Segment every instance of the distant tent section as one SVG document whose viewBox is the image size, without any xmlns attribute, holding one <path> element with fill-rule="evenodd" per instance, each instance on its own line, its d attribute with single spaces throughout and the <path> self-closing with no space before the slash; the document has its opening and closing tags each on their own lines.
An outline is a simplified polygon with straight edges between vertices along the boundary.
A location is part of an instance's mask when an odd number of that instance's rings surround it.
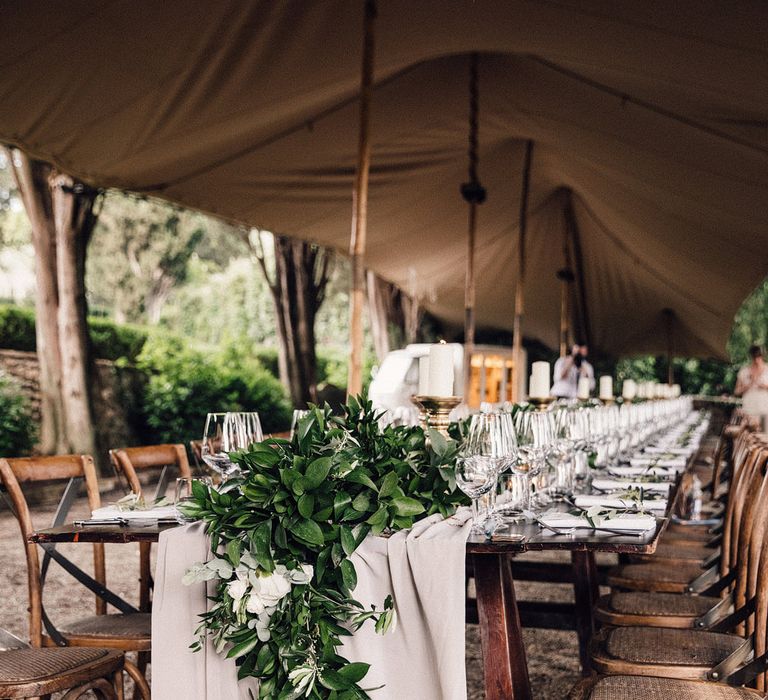
<svg viewBox="0 0 768 700">
<path fill-rule="evenodd" d="M 528 220 L 525 335 L 558 345 L 560 289 L 555 273 L 564 267 L 564 248 L 578 246 L 582 263 L 575 280 L 574 312 L 596 348 L 615 354 L 668 351 L 662 310 L 674 311 L 673 341 L 675 354 L 723 356 L 732 318 L 742 299 L 768 274 L 768 50 L 768 6 L 686 1 L 607 4 L 580 0 L 561 1 L 379 0 L 367 264 L 386 280 L 417 291 L 429 311 L 458 324 L 462 322 L 467 209 L 458 188 L 466 178 L 467 80 L 470 52 L 479 51 L 481 177 L 489 195 L 480 215 L 476 246 L 478 323 L 512 328 L 517 225 L 525 142 L 535 141 Z M 106 2 L 71 0 L 62 13 L 43 0 L 3 4 L 0 50 L 0 138 L 89 183 L 149 193 L 237 221 L 347 251 L 357 137 L 357 111 L 363 3 L 356 0 Z"/>
</svg>

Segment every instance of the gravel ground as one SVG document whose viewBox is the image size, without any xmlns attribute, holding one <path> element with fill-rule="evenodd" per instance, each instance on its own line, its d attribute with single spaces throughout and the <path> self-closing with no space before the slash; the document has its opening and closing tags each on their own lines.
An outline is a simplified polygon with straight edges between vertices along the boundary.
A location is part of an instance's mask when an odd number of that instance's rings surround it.
<svg viewBox="0 0 768 700">
<path fill-rule="evenodd" d="M 535 629 L 525 629 L 524 634 L 534 700 L 563 700 L 578 677 L 578 650 L 575 633 Z M 24 639 L 27 635 L 27 617 L 26 566 L 18 526 L 5 507 L 0 512 L 0 559 L 7 584 L 0 625 Z M 45 591 L 44 604 L 53 621 L 75 617 L 93 609 L 93 596 L 55 565 L 50 568 Z M 108 585 L 127 600 L 136 603 L 138 595 L 138 547 L 130 545 L 108 545 L 106 549 Z M 467 624 L 466 651 L 469 700 L 484 699 L 482 661 L 478 627 Z M 515 585 L 520 600 L 545 600 L 562 601 L 573 600 L 570 586 L 536 584 L 522 582 Z M 90 547 L 73 544 L 60 546 L 61 551 L 87 571 L 91 570 Z M 33 509 L 32 518 L 36 527 L 46 527 L 51 521 L 52 505 L 43 504 Z M 72 512 L 72 517 L 88 517 L 80 503 Z M 550 553 L 528 555 L 553 560 L 562 555 Z M 115 499 L 114 495 L 104 495 L 104 503 Z"/>
</svg>

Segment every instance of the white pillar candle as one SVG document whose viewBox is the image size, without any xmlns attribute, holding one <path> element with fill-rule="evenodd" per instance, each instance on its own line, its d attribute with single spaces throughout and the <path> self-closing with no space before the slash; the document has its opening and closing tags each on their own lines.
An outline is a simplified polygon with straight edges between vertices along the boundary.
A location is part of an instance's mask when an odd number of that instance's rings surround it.
<svg viewBox="0 0 768 700">
<path fill-rule="evenodd" d="M 599 398 L 602 400 L 609 400 L 614 398 L 613 393 L 613 384 L 612 377 L 608 375 L 600 376 L 599 385 Z"/>
<path fill-rule="evenodd" d="M 681 394 L 681 385 L 679 384 L 673 384 L 672 387 L 672 396 L 676 398 L 680 396 Z"/>
<path fill-rule="evenodd" d="M 534 398 L 545 398 L 549 396 L 550 392 L 550 364 L 545 361 L 537 361 L 532 364 L 532 373 L 530 377 L 529 388 L 529 397 Z"/>
<path fill-rule="evenodd" d="M 419 371 L 418 394 L 422 396 L 428 395 L 429 389 L 429 355 L 425 355 L 419 358 Z"/>
<path fill-rule="evenodd" d="M 622 397 L 627 400 L 633 400 L 637 396 L 638 392 L 638 387 L 636 383 L 633 379 L 627 379 L 623 382 L 622 389 Z"/>
<path fill-rule="evenodd" d="M 454 372 L 454 354 L 453 347 L 442 341 L 438 344 L 434 344 L 430 347 L 429 358 L 429 369 L 428 374 L 429 378 L 428 387 L 430 396 L 441 397 L 453 396 Z"/>
<path fill-rule="evenodd" d="M 581 400 L 589 399 L 590 395 L 590 379 L 587 377 L 580 377 L 578 381 L 577 392 L 577 398 Z"/>
</svg>

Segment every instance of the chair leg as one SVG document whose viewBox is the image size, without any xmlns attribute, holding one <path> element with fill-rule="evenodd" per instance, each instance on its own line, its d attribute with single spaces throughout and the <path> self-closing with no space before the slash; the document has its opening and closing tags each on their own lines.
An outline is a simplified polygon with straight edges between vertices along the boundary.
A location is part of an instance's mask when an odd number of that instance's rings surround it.
<svg viewBox="0 0 768 700">
<path fill-rule="evenodd" d="M 140 700 L 151 700 L 151 693 L 150 688 L 143 674 L 138 670 L 137 666 L 126 659 L 124 667 L 125 672 L 132 678 L 135 684 L 134 696 L 134 700 L 142 699 Z"/>
<path fill-rule="evenodd" d="M 114 686 L 109 681 L 104 678 L 100 678 L 89 682 L 76 688 L 71 689 L 63 696 L 62 700 L 76 700 L 82 696 L 92 690 L 96 696 L 102 700 L 116 700 L 116 696 Z"/>
<path fill-rule="evenodd" d="M 113 674 L 113 683 L 115 687 L 116 694 L 117 700 L 125 700 L 124 689 L 123 669 L 121 668 Z"/>
</svg>

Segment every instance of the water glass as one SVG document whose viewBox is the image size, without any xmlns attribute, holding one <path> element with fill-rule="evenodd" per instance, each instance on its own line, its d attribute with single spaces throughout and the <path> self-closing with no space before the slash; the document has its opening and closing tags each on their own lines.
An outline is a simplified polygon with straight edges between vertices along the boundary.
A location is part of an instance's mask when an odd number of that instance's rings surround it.
<svg viewBox="0 0 768 700">
<path fill-rule="evenodd" d="M 210 477 L 181 477 L 176 479 L 174 506 L 176 520 L 180 523 L 186 523 L 194 521 L 196 519 L 185 514 L 184 509 L 184 504 L 194 502 L 193 487 L 193 483 L 196 482 L 203 484 L 206 488 L 212 488 L 212 481 Z"/>
<path fill-rule="evenodd" d="M 303 418 L 309 415 L 310 411 L 305 409 L 304 410 L 296 409 L 293 412 L 292 420 L 290 430 L 290 440 L 293 440 L 297 429 L 298 429 L 299 421 Z"/>
</svg>

